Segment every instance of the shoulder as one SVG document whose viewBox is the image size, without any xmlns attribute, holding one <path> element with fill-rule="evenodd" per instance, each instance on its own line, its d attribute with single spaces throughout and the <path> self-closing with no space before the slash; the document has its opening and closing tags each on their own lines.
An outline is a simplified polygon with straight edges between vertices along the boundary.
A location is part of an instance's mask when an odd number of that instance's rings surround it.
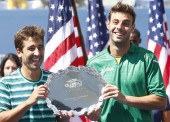
<svg viewBox="0 0 170 122">
<path fill-rule="evenodd" d="M 108 50 L 106 49 L 102 51 L 97 54 L 89 59 L 88 58 L 87 65 L 91 63 L 92 62 L 98 61 L 102 61 L 102 60 L 106 59 L 106 57 L 110 56 Z"/>
<path fill-rule="evenodd" d="M 11 83 L 15 84 L 13 83 L 20 81 L 18 80 L 22 78 L 22 77 L 19 72 L 19 70 L 17 70 L 13 72 L 8 75 L 1 78 L 0 81 L 1 83 L 8 84 L 13 84 Z"/>
<path fill-rule="evenodd" d="M 156 59 L 155 54 L 149 50 L 145 49 L 145 48 L 133 45 L 132 47 L 133 49 L 132 48 L 133 52 L 134 53 L 141 56 L 142 57 L 146 59 L 151 60 Z"/>
</svg>

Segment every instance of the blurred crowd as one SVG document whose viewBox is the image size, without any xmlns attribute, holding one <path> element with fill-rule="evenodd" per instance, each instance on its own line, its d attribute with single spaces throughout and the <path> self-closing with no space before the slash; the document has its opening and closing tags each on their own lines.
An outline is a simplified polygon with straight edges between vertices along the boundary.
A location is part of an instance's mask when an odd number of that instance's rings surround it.
<svg viewBox="0 0 170 122">
<path fill-rule="evenodd" d="M 32 9 L 43 8 L 47 8 L 50 1 L 51 0 L 0 0 L 0 8 L 9 9 Z M 78 7 L 80 7 L 85 5 L 85 4 L 84 0 L 75 0 L 77 8 Z"/>
<path fill-rule="evenodd" d="M 0 0 L 0 9 L 33 9 L 44 8 L 48 8 L 48 5 L 50 0 Z M 148 8 L 149 4 L 149 0 L 121 0 L 127 3 L 132 4 L 134 7 L 139 8 Z M 103 5 L 107 7 L 109 7 L 113 5 L 114 4 L 116 4 L 119 0 L 103 0 Z M 87 6 L 88 2 L 88 0 L 75 0 L 76 6 L 78 7 Z M 164 0 L 165 7 L 170 7 L 170 0 Z"/>
</svg>

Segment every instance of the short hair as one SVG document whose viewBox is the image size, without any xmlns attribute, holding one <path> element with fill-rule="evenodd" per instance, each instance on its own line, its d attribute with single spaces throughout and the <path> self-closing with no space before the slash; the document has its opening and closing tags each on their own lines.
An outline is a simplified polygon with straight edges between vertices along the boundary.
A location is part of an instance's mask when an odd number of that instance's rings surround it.
<svg viewBox="0 0 170 122">
<path fill-rule="evenodd" d="M 16 50 L 18 47 L 21 51 L 22 50 L 24 45 L 23 46 L 23 41 L 24 41 L 30 37 L 31 37 L 36 40 L 39 39 L 41 39 L 43 42 L 44 44 L 44 38 L 45 32 L 43 28 L 35 26 L 36 25 L 29 25 L 31 26 L 26 26 L 17 32 L 16 33 L 14 37 L 14 42 Z"/>
<path fill-rule="evenodd" d="M 1 63 L 0 67 L 1 65 L 0 70 L 2 78 L 4 75 L 4 67 L 6 63 L 7 60 L 10 60 L 15 62 L 18 67 L 22 66 L 21 65 L 21 63 L 19 57 L 15 54 L 11 53 L 7 53 L 9 54 L 6 54 L 3 58 L 1 62 Z"/>
<path fill-rule="evenodd" d="M 132 24 L 136 23 L 135 22 L 136 14 L 132 6 L 131 6 L 127 4 L 125 4 L 119 1 L 119 2 L 112 7 L 109 13 L 108 19 L 110 20 L 111 18 L 111 14 L 114 12 L 118 12 L 127 13 L 131 15 L 133 19 Z"/>
<path fill-rule="evenodd" d="M 134 33 L 140 38 L 141 35 L 139 30 L 135 28 L 132 32 L 133 33 Z"/>
</svg>

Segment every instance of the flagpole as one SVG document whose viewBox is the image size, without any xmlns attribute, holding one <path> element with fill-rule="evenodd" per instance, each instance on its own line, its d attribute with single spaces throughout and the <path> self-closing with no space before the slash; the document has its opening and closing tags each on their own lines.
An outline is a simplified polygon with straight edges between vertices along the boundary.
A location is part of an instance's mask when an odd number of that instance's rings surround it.
<svg viewBox="0 0 170 122">
<path fill-rule="evenodd" d="M 76 5 L 74 0 L 71 0 L 71 3 L 73 7 L 73 11 L 75 15 L 75 18 L 77 22 L 77 27 L 80 39 L 80 42 L 82 46 L 82 50 L 85 62 L 86 63 L 88 58 L 87 57 L 86 49 L 85 46 L 83 37 L 80 25 L 77 12 Z"/>
</svg>

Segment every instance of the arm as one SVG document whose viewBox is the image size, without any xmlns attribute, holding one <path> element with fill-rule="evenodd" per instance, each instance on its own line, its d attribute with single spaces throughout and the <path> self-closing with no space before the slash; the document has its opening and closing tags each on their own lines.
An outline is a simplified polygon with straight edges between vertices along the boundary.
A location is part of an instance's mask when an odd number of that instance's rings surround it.
<svg viewBox="0 0 170 122">
<path fill-rule="evenodd" d="M 166 104 L 166 98 L 165 98 L 152 94 L 145 96 L 138 97 L 134 96 L 127 96 L 123 95 L 117 87 L 113 85 L 108 84 L 103 90 L 103 94 L 102 95 L 104 99 L 113 98 L 117 100 L 119 102 L 123 104 L 126 104 L 130 106 L 137 107 L 137 108 L 150 110 L 154 109 L 165 110 L 167 102 Z"/>
<path fill-rule="evenodd" d="M 47 95 L 48 90 L 46 86 L 44 85 L 42 85 L 34 89 L 33 93 L 32 93 L 28 99 L 21 104 L 16 107 L 16 108 L 9 110 L 0 112 L 0 122 L 18 122 L 21 118 L 28 110 L 29 108 L 37 102 L 39 98 L 41 98 L 45 99 Z"/>
</svg>

